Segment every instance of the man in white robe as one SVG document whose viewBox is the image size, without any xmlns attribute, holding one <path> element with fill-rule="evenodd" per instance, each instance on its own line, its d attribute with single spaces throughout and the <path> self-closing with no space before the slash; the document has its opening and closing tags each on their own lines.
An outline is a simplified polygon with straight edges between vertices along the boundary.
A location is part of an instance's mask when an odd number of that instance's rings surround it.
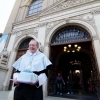
<svg viewBox="0 0 100 100">
<path fill-rule="evenodd" d="M 20 72 L 26 70 L 29 66 L 30 71 L 31 71 L 39 76 L 40 75 L 41 77 L 41 74 L 45 73 L 48 77 L 47 73 L 48 75 L 48 71 L 52 66 L 52 64 L 48 58 L 42 53 L 38 50 L 39 46 L 38 42 L 35 40 L 31 40 L 29 43 L 29 50 L 22 56 L 12 65 L 15 70 L 20 73 Z M 15 83 L 16 85 L 14 93 L 14 100 L 43 100 L 42 84 L 40 87 L 39 85 L 39 81 L 41 80 L 37 80 L 35 83 L 31 83 L 27 84 L 23 83 L 20 83 L 16 81 L 14 81 L 14 85 Z"/>
</svg>

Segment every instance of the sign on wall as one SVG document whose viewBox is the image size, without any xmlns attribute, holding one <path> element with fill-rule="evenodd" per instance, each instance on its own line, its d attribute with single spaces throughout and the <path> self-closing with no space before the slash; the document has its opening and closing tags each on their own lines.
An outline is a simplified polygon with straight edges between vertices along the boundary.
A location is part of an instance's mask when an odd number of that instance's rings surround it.
<svg viewBox="0 0 100 100">
<path fill-rule="evenodd" d="M 10 34 L 2 34 L 2 36 L 0 38 L 0 53 L 3 51 L 8 39 L 9 35 Z"/>
</svg>

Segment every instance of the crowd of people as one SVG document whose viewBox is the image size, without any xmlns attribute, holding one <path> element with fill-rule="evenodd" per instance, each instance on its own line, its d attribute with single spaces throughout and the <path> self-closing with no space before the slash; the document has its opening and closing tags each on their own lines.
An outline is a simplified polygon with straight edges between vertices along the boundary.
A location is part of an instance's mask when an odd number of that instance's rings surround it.
<svg viewBox="0 0 100 100">
<path fill-rule="evenodd" d="M 62 85 L 66 85 L 67 90 L 67 94 L 72 94 L 73 93 L 72 90 L 71 85 L 71 81 L 69 77 L 69 75 L 66 80 L 65 82 L 61 75 L 59 72 L 56 78 L 57 91 L 57 95 L 58 94 L 62 95 Z"/>
<path fill-rule="evenodd" d="M 64 84 L 65 89 L 67 94 L 73 94 L 72 83 L 73 85 L 73 83 L 69 76 L 66 76 L 68 77 L 64 80 L 60 73 L 58 73 L 56 77 L 56 90 L 57 94 L 63 95 L 62 94 L 62 89 Z M 83 88 L 85 88 L 83 89 L 87 92 L 94 93 L 96 93 L 95 82 L 90 78 L 89 78 L 83 82 L 79 81 L 78 84 L 78 88 L 77 88 L 75 82 L 74 84 L 77 89 Z"/>
</svg>

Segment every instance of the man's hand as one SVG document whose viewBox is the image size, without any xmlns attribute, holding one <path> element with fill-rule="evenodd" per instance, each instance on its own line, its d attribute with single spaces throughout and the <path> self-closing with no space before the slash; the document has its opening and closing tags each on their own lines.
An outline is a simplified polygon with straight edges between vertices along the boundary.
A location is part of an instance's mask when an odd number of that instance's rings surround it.
<svg viewBox="0 0 100 100">
<path fill-rule="evenodd" d="M 35 83 L 31 82 L 28 84 L 32 85 L 36 85 L 34 84 L 38 83 L 38 79 Z"/>
<path fill-rule="evenodd" d="M 17 78 L 15 78 L 13 82 L 15 83 L 13 84 L 20 84 L 20 82 L 17 82 Z"/>
</svg>

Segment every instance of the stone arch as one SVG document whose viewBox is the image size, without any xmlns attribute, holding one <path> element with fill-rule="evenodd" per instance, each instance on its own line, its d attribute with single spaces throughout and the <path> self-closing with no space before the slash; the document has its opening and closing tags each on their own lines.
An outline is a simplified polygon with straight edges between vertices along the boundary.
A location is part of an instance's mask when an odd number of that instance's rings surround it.
<svg viewBox="0 0 100 100">
<path fill-rule="evenodd" d="M 23 35 L 25 36 L 20 37 L 16 43 L 15 44 L 14 49 L 17 50 L 18 50 L 19 45 L 22 41 L 22 40 L 27 38 L 30 37 L 34 38 L 36 40 L 38 39 L 33 35 Z"/>
<path fill-rule="evenodd" d="M 97 34 L 95 30 L 91 25 L 86 22 L 79 20 L 70 20 L 67 22 L 66 20 L 58 24 L 54 27 L 52 28 L 50 32 L 49 32 L 47 36 L 46 43 L 50 43 L 51 40 L 56 31 L 60 29 L 62 27 L 70 25 L 76 25 L 83 28 L 89 33 L 92 38 L 96 36 L 97 36 Z"/>
<path fill-rule="evenodd" d="M 25 6 L 25 5 L 29 6 L 33 0 L 24 0 L 24 1 L 21 6 Z"/>
</svg>

